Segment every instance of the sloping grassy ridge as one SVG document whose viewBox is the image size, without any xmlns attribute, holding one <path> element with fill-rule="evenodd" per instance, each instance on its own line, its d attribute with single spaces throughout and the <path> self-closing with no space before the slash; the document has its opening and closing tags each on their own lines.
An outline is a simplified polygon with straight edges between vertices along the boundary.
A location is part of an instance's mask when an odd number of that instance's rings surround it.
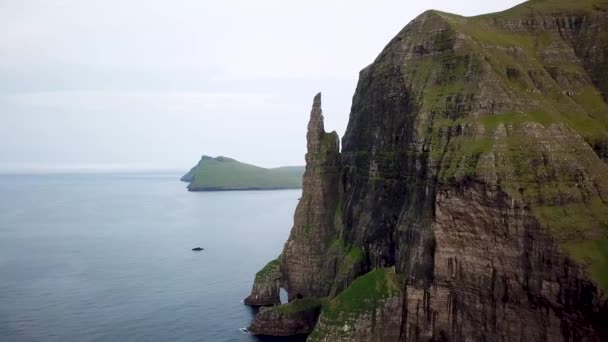
<svg viewBox="0 0 608 342">
<path fill-rule="evenodd" d="M 185 180 L 192 179 L 188 187 L 189 191 L 233 190 L 241 190 L 290 189 L 301 188 L 302 184 L 302 176 L 304 172 L 304 167 L 282 167 L 269 169 L 243 163 L 233 159 L 225 157 L 217 157 L 215 158 L 203 156 L 197 166 L 186 175 Z"/>
</svg>

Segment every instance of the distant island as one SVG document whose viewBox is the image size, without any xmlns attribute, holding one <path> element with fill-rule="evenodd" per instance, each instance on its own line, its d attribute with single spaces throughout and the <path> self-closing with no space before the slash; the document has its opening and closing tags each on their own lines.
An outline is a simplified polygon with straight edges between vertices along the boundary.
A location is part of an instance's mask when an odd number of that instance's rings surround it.
<svg viewBox="0 0 608 342">
<path fill-rule="evenodd" d="M 289 166 L 274 168 L 264 168 L 249 164 L 243 163 L 231 158 L 220 156 L 214 158 L 209 156 L 203 155 L 198 163 L 187 173 L 180 180 L 189 183 L 187 189 L 190 191 L 213 191 L 236 190 L 261 190 L 284 189 L 296 189 L 302 187 L 302 178 L 305 170 L 305 166 Z"/>
</svg>

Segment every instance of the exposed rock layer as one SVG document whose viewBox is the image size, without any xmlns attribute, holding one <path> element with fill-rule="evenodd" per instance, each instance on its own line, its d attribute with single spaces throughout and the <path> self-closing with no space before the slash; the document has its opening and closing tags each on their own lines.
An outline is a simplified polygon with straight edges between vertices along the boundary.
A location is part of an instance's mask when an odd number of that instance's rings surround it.
<svg viewBox="0 0 608 342">
<path fill-rule="evenodd" d="M 316 98 L 309 126 L 307 163 L 302 200 L 296 211 L 293 230 L 280 259 L 282 282 L 291 299 L 298 297 L 329 297 L 310 340 L 405 341 L 607 341 L 608 306 L 605 297 L 608 286 L 608 167 L 605 162 L 608 143 L 607 67 L 608 35 L 608 2 L 599 1 L 536 0 L 501 13 L 469 18 L 433 11 L 426 12 L 407 25 L 369 66 L 361 72 L 341 153 L 332 141 L 329 153 L 323 153 L 323 128 L 319 102 Z M 369 291 L 398 281 L 399 293 L 383 297 L 365 311 L 356 305 L 336 305 L 348 297 L 351 303 L 367 303 L 363 297 L 346 295 L 360 292 L 361 286 L 370 286 Z M 398 276 L 365 281 L 370 274 L 393 266 Z"/>
</svg>

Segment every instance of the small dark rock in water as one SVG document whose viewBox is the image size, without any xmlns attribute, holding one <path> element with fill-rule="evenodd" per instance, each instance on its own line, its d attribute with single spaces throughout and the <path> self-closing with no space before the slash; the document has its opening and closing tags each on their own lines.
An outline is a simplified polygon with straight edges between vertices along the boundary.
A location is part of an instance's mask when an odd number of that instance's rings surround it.
<svg viewBox="0 0 608 342">
<path fill-rule="evenodd" d="M 203 251 L 204 249 L 205 248 L 197 247 L 195 248 L 193 248 L 192 251 Z"/>
</svg>

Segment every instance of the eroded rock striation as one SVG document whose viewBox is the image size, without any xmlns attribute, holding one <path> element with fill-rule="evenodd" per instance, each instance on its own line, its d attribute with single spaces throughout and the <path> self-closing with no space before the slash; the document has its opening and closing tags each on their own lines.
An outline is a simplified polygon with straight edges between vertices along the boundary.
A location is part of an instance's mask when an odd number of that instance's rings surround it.
<svg viewBox="0 0 608 342">
<path fill-rule="evenodd" d="M 320 314 L 309 341 L 608 341 L 608 168 L 607 161 L 608 131 L 608 1 L 535 0 L 504 12 L 469 18 L 429 10 L 408 24 L 360 75 L 340 153 L 337 140 L 323 131 L 320 99 L 315 98 L 309 126 L 307 163 L 302 200 L 297 208 L 292 233 L 279 259 L 280 286 L 286 289 L 290 298 L 321 300 Z M 256 317 L 257 331 L 269 332 L 278 327 Z"/>
</svg>

